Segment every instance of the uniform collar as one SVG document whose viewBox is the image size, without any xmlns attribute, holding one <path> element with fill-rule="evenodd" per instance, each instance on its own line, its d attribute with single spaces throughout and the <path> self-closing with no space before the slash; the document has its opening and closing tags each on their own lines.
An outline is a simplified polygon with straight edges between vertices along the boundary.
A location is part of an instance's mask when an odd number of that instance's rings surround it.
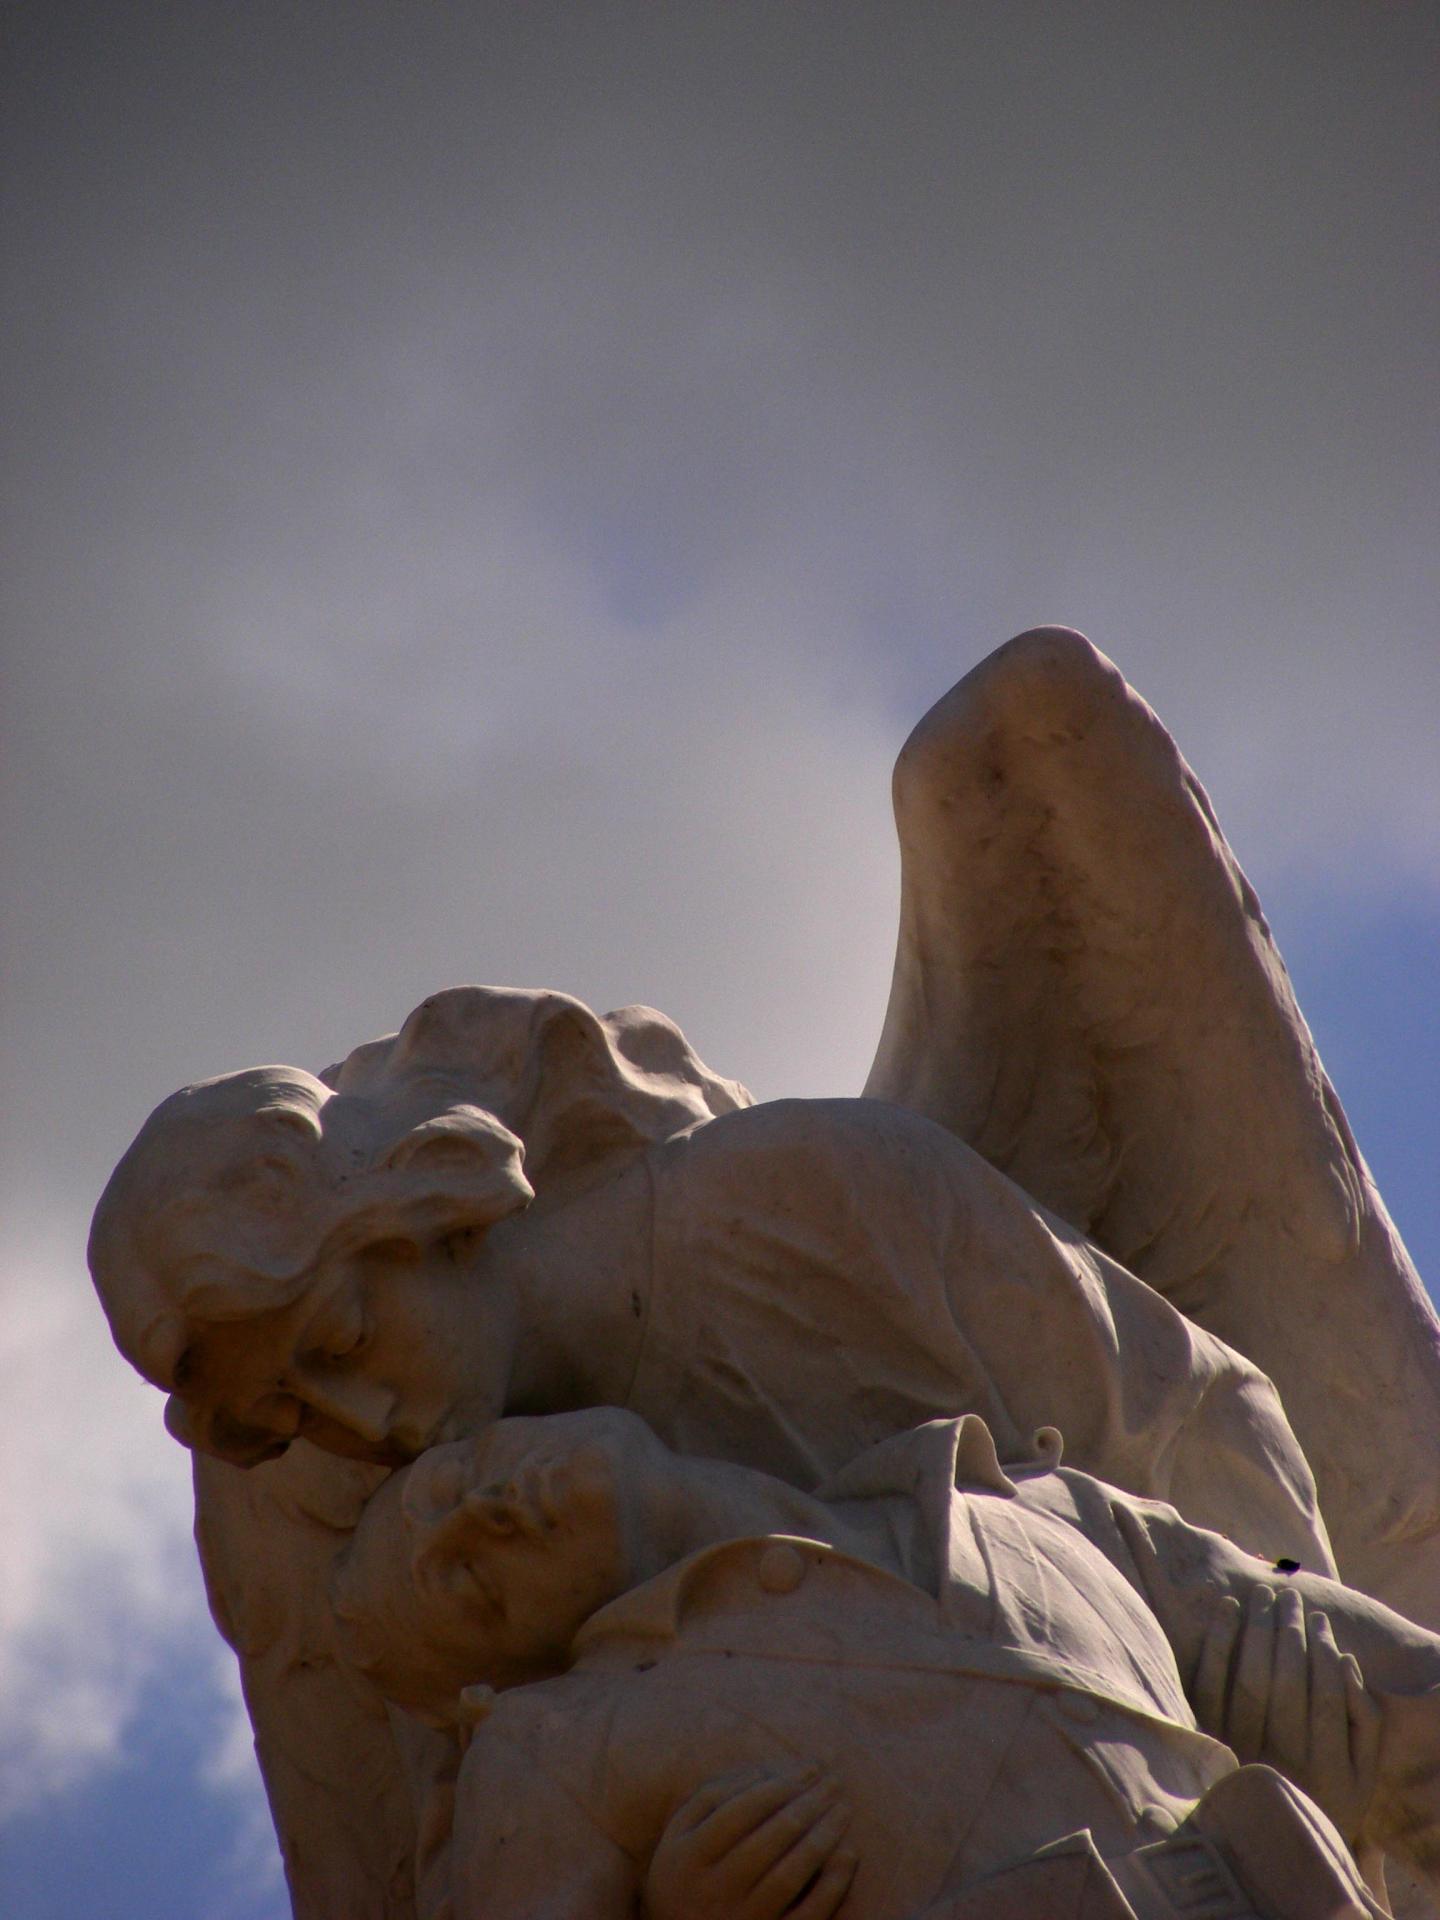
<svg viewBox="0 0 1440 1920">
<path fill-rule="evenodd" d="M 779 1533 L 740 1537 L 707 1545 L 672 1567 L 606 1605 L 588 1620 L 573 1642 L 572 1657 L 576 1662 L 610 1642 L 644 1640 L 672 1643 L 680 1638 L 687 1615 L 721 1591 L 730 1577 L 742 1574 L 762 1591 L 782 1594 L 792 1590 L 818 1562 L 836 1561 L 864 1581 L 892 1589 L 893 1597 L 936 1615 L 936 1602 L 911 1582 L 871 1562 L 859 1560 L 823 1541 Z"/>
<path fill-rule="evenodd" d="M 909 1567 L 910 1580 L 816 1540 L 783 1533 L 739 1537 L 707 1545 L 672 1567 L 606 1605 L 588 1620 L 574 1641 L 574 1657 L 615 1637 L 675 1640 L 689 1600 L 717 1574 L 739 1561 L 752 1560 L 763 1586 L 767 1553 L 771 1567 L 780 1567 L 785 1550 L 809 1560 L 837 1556 L 868 1576 L 912 1594 L 918 1586 L 932 1602 L 938 1598 L 949 1563 L 953 1519 L 952 1494 L 956 1487 L 1002 1498 L 1014 1498 L 1018 1486 L 1000 1466 L 990 1430 L 982 1418 L 972 1414 L 928 1422 L 871 1446 L 817 1489 L 815 1497 L 826 1502 L 904 1497 L 914 1503 L 920 1524 L 915 1547 L 920 1564 Z M 1058 1447 L 1051 1445 L 1046 1459 L 1058 1457 Z"/>
</svg>

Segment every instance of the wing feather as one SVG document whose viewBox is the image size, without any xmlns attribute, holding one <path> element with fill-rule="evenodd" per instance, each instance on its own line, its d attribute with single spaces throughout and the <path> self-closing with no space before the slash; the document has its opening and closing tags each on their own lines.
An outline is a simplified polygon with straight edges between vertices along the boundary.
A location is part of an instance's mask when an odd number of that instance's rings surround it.
<svg viewBox="0 0 1440 1920">
<path fill-rule="evenodd" d="M 1342 1569 L 1392 1603 L 1440 1626 L 1440 1325 L 1394 1230 L 1324 1072 L 1259 904 L 1224 838 L 1204 791 L 1153 712 L 1082 635 L 1053 627 L 1020 636 L 984 662 L 927 713 L 902 750 L 893 785 L 902 859 L 901 920 L 890 1006 L 866 1093 L 911 1107 L 947 1125 L 1040 1200 L 1272 1375 L 1313 1464 Z"/>
</svg>

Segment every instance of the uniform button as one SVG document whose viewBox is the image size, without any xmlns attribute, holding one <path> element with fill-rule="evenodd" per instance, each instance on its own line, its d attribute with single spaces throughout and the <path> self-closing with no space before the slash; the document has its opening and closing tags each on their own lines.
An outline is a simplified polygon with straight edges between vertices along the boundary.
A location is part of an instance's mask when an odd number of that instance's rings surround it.
<svg viewBox="0 0 1440 1920">
<path fill-rule="evenodd" d="M 1069 1720 L 1078 1725 L 1093 1725 L 1099 1718 L 1102 1710 L 1099 1702 L 1090 1695 L 1074 1691 L 1062 1691 L 1058 1696 L 1057 1704 L 1059 1711 Z"/>
<path fill-rule="evenodd" d="M 757 1581 L 764 1591 L 776 1594 L 787 1594 L 795 1590 L 804 1579 L 806 1570 L 804 1558 L 798 1550 L 786 1544 L 776 1543 L 767 1547 L 760 1557 L 757 1568 Z"/>
</svg>

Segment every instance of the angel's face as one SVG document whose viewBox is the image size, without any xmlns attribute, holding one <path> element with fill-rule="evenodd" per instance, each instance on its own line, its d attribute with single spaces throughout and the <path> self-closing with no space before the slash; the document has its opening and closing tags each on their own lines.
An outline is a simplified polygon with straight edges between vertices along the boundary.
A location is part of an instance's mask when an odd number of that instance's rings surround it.
<svg viewBox="0 0 1440 1920">
<path fill-rule="evenodd" d="M 392 1239 L 333 1250 L 316 1263 L 301 1297 L 282 1310 L 195 1326 L 178 1368 L 166 1418 L 176 1438 L 238 1464 L 250 1465 L 278 1454 L 297 1436 L 337 1454 L 394 1467 L 412 1460 L 429 1446 L 484 1424 L 502 1411 L 515 1341 L 515 1299 L 501 1276 L 477 1286 L 467 1264 L 446 1241 L 426 1247 Z"/>
</svg>

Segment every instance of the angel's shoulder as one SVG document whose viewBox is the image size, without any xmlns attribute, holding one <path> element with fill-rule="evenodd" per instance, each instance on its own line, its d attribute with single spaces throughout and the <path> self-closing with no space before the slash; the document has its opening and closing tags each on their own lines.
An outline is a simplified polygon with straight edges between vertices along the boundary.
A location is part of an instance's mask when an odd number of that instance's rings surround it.
<svg viewBox="0 0 1440 1920">
<path fill-rule="evenodd" d="M 654 1151 L 657 1167 L 682 1169 L 690 1179 L 763 1180 L 769 1178 L 824 1180 L 827 1176 L 848 1182 L 890 1178 L 899 1170 L 923 1175 L 937 1168 L 950 1174 L 956 1164 L 974 1161 L 974 1153 L 949 1130 L 903 1107 L 869 1097 L 799 1097 L 763 1102 L 710 1121 Z"/>
</svg>

